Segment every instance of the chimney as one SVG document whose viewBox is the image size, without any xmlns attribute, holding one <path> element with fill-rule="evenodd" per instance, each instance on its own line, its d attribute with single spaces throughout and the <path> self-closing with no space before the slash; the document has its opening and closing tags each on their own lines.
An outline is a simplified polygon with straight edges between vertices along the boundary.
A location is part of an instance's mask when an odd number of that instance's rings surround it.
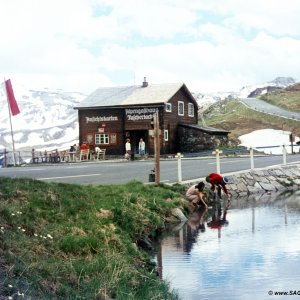
<svg viewBox="0 0 300 300">
<path fill-rule="evenodd" d="M 146 77 L 144 77 L 144 80 L 142 84 L 142 87 L 147 87 L 148 86 L 148 82 L 146 81 Z"/>
</svg>

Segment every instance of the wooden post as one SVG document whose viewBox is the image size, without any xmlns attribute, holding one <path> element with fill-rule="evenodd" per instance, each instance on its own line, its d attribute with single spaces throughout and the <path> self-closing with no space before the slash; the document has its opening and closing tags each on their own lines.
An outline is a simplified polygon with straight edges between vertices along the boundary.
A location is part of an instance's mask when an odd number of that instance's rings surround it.
<svg viewBox="0 0 300 300">
<path fill-rule="evenodd" d="M 158 110 L 154 115 L 154 135 L 155 153 L 155 181 L 158 186 L 160 183 L 160 136 L 159 121 L 159 117 Z"/>
<path fill-rule="evenodd" d="M 8 163 L 7 156 L 7 151 L 5 147 L 4 152 L 4 167 L 7 167 Z"/>
<path fill-rule="evenodd" d="M 289 137 L 291 145 L 291 153 L 294 154 L 293 147 L 294 137 L 292 133 L 291 133 Z"/>
</svg>

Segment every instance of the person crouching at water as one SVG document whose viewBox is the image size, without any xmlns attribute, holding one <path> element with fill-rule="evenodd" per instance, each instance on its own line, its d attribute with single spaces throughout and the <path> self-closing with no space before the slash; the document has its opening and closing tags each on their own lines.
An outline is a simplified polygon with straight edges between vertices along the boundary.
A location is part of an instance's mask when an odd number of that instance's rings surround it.
<svg viewBox="0 0 300 300">
<path fill-rule="evenodd" d="M 217 193 L 220 199 L 221 197 L 221 193 L 222 189 L 229 199 L 231 198 L 231 194 L 228 190 L 226 186 L 226 185 L 229 181 L 227 177 L 224 176 L 224 177 L 217 173 L 211 173 L 206 177 L 206 181 L 211 184 L 211 192 L 214 193 L 217 188 Z"/>
<path fill-rule="evenodd" d="M 205 208 L 209 208 L 208 207 L 204 199 L 204 195 L 203 191 L 205 186 L 205 183 L 204 182 L 200 182 L 196 185 L 194 185 L 189 188 L 186 193 L 186 196 L 192 206 L 197 208 L 199 206 L 198 202 L 202 202 Z"/>
</svg>

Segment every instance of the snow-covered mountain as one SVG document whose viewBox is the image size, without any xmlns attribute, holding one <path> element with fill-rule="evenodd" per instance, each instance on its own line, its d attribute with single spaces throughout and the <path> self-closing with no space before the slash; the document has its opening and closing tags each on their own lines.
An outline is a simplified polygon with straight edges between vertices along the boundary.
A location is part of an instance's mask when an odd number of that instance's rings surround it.
<svg viewBox="0 0 300 300">
<path fill-rule="evenodd" d="M 228 99 L 237 98 L 239 97 L 239 93 L 237 92 L 232 92 L 234 91 L 230 92 L 224 92 L 206 93 L 207 94 L 199 93 L 192 93 L 198 104 L 200 111 L 202 111 L 202 112 L 208 108 L 211 105 L 221 100 Z"/>
<path fill-rule="evenodd" d="M 277 77 L 272 81 L 268 82 L 258 85 L 246 86 L 242 88 L 239 92 L 239 94 L 238 98 L 246 98 L 248 97 L 261 95 L 266 93 L 273 88 L 285 88 L 296 83 L 295 79 L 291 77 Z M 254 92 L 257 91 L 256 93 Z"/>
<path fill-rule="evenodd" d="M 292 85 L 296 83 L 295 79 L 291 77 L 278 77 L 273 80 L 269 82 L 264 83 L 257 85 L 250 85 L 242 87 L 239 91 L 221 92 L 213 93 L 209 94 L 197 93 L 192 93 L 198 103 L 200 110 L 204 110 L 214 103 L 220 100 L 236 98 L 256 97 L 263 94 L 275 89 L 285 88 Z"/>
<path fill-rule="evenodd" d="M 74 92 L 67 92 L 60 90 L 50 90 L 45 88 L 44 90 L 29 90 L 24 87 L 13 82 L 13 90 L 21 113 L 11 117 L 13 129 L 15 145 L 15 150 L 30 150 L 33 148 L 37 150 L 49 150 L 65 148 L 69 148 L 71 144 L 78 143 L 78 120 L 77 111 L 72 109 L 87 96 L 80 93 Z M 0 88 L 0 104 L 1 108 L 0 115 L 0 150 L 4 148 L 11 149 L 12 143 L 8 107 L 4 94 L 4 90 Z"/>
<path fill-rule="evenodd" d="M 33 148 L 39 151 L 59 149 L 67 149 L 73 144 L 78 142 L 78 133 L 79 135 L 77 110 L 72 109 L 76 106 L 87 96 L 77 92 L 67 92 L 60 90 L 51 90 L 47 89 L 39 90 L 29 90 L 19 84 L 12 82 L 14 93 L 18 103 L 21 113 L 12 117 L 12 121 L 15 145 L 15 149 L 19 151 L 31 151 Z M 234 92 L 221 92 L 209 94 L 197 93 L 192 93 L 197 101 L 202 112 L 213 103 L 224 99 L 237 98 L 244 98 L 250 95 L 254 91 L 258 89 L 264 90 L 264 87 L 273 86 L 283 88 L 291 85 L 295 83 L 295 79 L 288 77 L 279 77 L 274 80 L 260 85 L 243 87 L 240 91 Z M 11 134 L 7 103 L 3 90 L 0 86 L 0 152 L 5 148 L 12 150 Z"/>
</svg>

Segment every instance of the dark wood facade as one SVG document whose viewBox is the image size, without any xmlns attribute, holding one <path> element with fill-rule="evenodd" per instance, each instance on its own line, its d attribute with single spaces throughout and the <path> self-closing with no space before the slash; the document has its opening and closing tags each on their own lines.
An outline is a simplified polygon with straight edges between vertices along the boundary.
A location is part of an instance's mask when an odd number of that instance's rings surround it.
<svg viewBox="0 0 300 300">
<path fill-rule="evenodd" d="M 198 107 L 197 103 L 185 85 L 182 83 L 172 96 L 166 99 L 164 94 L 161 100 L 157 99 L 152 103 L 141 101 L 141 103 L 127 104 L 122 103 L 110 106 L 101 106 L 101 97 L 96 105 L 83 107 L 77 107 L 78 111 L 79 125 L 79 143 L 85 142 L 91 147 L 98 146 L 106 150 L 107 155 L 123 155 L 125 152 L 125 142 L 128 137 L 131 142 L 133 152 L 137 154 L 139 141 L 142 137 L 146 144 L 146 153 L 150 154 L 154 154 L 154 140 L 151 136 L 153 114 L 158 110 L 159 116 L 159 121 L 161 132 L 161 154 L 173 154 L 179 151 L 180 146 L 178 132 L 178 124 L 196 125 L 198 122 Z M 148 87 L 144 87 L 142 91 L 144 99 L 147 94 Z"/>
</svg>

